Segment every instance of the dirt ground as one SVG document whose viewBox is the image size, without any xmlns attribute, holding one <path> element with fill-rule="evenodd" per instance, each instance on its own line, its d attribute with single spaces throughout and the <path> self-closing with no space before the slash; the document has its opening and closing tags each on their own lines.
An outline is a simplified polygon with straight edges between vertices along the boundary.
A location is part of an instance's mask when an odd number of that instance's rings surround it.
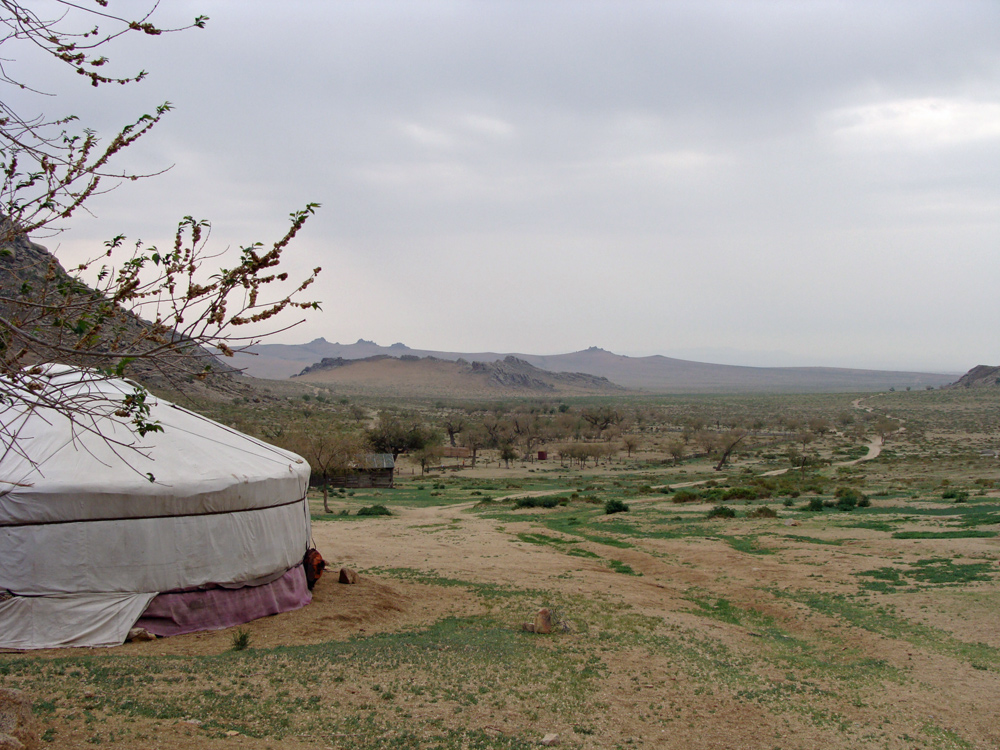
<svg viewBox="0 0 1000 750">
<path fill-rule="evenodd" d="M 524 638 L 546 639 L 544 647 L 600 653 L 604 669 L 580 715 L 478 705 L 456 718 L 447 704 L 407 703 L 412 722 L 436 722 L 498 738 L 519 737 L 535 742 L 554 732 L 567 747 L 758 748 L 1000 748 L 1000 728 L 994 707 L 1000 695 L 997 664 L 981 665 L 938 648 L 922 647 L 911 636 L 863 626 L 781 596 L 781 591 L 810 591 L 838 595 L 862 572 L 879 564 L 931 555 L 997 561 L 996 539 L 934 539 L 916 552 L 910 540 L 894 540 L 864 529 L 843 530 L 788 518 L 733 522 L 728 534 L 775 534 L 768 542 L 778 553 L 752 556 L 718 539 L 648 539 L 627 548 L 586 541 L 578 544 L 595 558 L 571 557 L 551 545 L 525 543 L 516 534 L 536 532 L 544 510 L 523 511 L 523 521 L 503 522 L 474 513 L 465 505 L 398 509 L 392 518 L 314 523 L 315 542 L 334 568 L 317 585 L 313 603 L 301 610 L 250 623 L 253 648 L 300 645 L 419 630 L 447 618 L 491 615 L 513 632 L 542 605 L 557 599 L 570 625 L 568 632 Z M 1000 621 L 996 617 L 996 585 L 992 582 L 962 592 L 926 591 L 906 599 L 903 614 L 959 641 L 1000 647 Z M 291 734 L 277 740 L 239 735 L 212 737 L 186 719 L 158 724 L 154 736 L 139 742 L 125 741 L 114 746 L 145 748 L 175 747 L 318 748 L 354 747 L 344 736 Z M 230 650 L 231 630 L 129 644 L 115 650 L 118 655 L 183 657 L 221 655 Z M 702 662 L 640 640 L 602 654 L 600 641 L 638 616 L 708 658 Z M 433 578 L 544 592 L 546 601 L 514 596 L 515 607 L 485 601 L 468 587 L 416 582 L 392 571 L 419 571 Z M 359 673 L 349 686 L 335 689 L 348 699 L 330 711 L 361 710 L 379 675 Z M 754 616 L 751 622 L 705 617 L 692 606 L 692 593 Z M 59 747 L 92 747 L 87 730 L 65 728 Z M 339 585 L 335 573 L 340 565 L 363 571 L 358 585 Z M 850 673 L 854 665 L 879 665 L 870 683 L 859 685 Z M 623 575 L 604 564 L 611 557 L 641 575 Z M 38 654 L 42 659 L 78 655 L 76 650 Z M 794 537 L 840 540 L 841 544 L 815 544 Z M 774 645 L 776 637 L 789 641 L 789 654 Z M 803 673 L 803 658 L 821 665 Z M 589 612 L 611 613 L 587 624 Z M 663 499 L 636 504 L 666 506 Z M 49 725 L 59 726 L 59 711 Z M 738 673 L 753 670 L 752 680 Z M 113 733 L 115 718 L 104 728 Z"/>
<path fill-rule="evenodd" d="M 272 700 L 282 681 L 271 674 L 285 647 L 342 643 L 345 650 L 320 658 L 335 665 L 283 700 L 303 701 L 314 691 L 326 721 L 280 731 L 220 730 L 208 707 L 173 719 L 139 717 L 117 709 L 96 690 L 63 678 L 61 665 L 92 656 L 92 669 L 114 669 L 131 658 L 163 657 L 164 669 L 231 658 L 233 629 L 128 644 L 116 649 L 38 651 L 31 659 L 51 662 L 57 676 L 43 685 L 15 677 L 18 654 L 0 654 L 0 685 L 32 689 L 34 701 L 49 705 L 40 718 L 51 748 L 244 748 L 495 747 L 526 747 L 557 733 L 559 746 L 586 749 L 628 747 L 811 750 L 815 748 L 999 748 L 1000 728 L 995 707 L 1000 696 L 1000 543 L 996 537 L 899 538 L 877 526 L 880 519 L 897 517 L 893 531 L 939 529 L 935 516 L 910 518 L 899 500 L 877 500 L 867 524 L 845 514 L 806 515 L 772 501 L 779 517 L 705 522 L 710 505 L 675 506 L 662 494 L 630 499 L 632 534 L 624 535 L 619 517 L 602 515 L 592 506 L 512 511 L 495 502 L 485 511 L 472 502 L 426 507 L 393 506 L 393 516 L 313 522 L 314 541 L 330 565 L 307 608 L 249 623 L 252 650 L 264 654 L 242 678 L 242 700 Z M 524 666 L 494 660 L 482 640 L 454 648 L 473 653 L 469 670 L 446 674 L 443 688 L 406 659 L 353 659 L 352 650 L 391 634 L 419 633 L 456 618 L 495 623 L 505 642 L 523 643 Z M 958 586 L 947 582 L 860 592 L 859 582 L 878 582 L 887 568 L 908 573 L 930 564 L 952 571 L 951 564 L 987 567 L 987 573 Z M 201 695 L 224 691 L 221 677 L 165 675 L 155 688 Z M 544 637 L 520 629 L 541 606 L 554 606 L 565 628 Z M 545 523 L 551 513 L 589 515 L 591 534 L 573 536 Z M 484 465 L 462 475 L 485 479 L 528 477 L 528 466 L 510 470 Z M 362 715 L 379 729 L 362 737 L 347 725 Z M 341 565 L 361 572 L 356 586 L 336 582 Z M 456 697 L 477 684 L 486 701 Z M 923 503 L 922 509 L 946 511 L 949 504 Z M 553 664 L 564 666 L 557 676 L 543 674 Z M 580 675 L 581 688 L 561 690 Z M 881 446 L 872 442 L 867 459 L 877 456 Z M 613 476 L 611 466 L 587 475 Z M 684 531 L 697 522 L 701 533 Z"/>
</svg>

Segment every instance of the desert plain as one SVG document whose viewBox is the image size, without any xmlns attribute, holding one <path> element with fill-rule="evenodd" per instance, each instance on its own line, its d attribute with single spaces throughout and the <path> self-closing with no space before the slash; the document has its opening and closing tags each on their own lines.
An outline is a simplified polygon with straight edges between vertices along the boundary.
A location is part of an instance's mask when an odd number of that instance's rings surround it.
<svg viewBox="0 0 1000 750">
<path fill-rule="evenodd" d="M 675 433 L 666 420 L 640 419 L 628 428 L 639 440 L 583 464 L 550 445 L 545 461 L 532 454 L 506 463 L 485 449 L 476 461 L 446 458 L 431 468 L 400 456 L 393 489 L 337 489 L 324 502 L 318 488 L 311 494 L 314 542 L 330 564 L 307 607 L 236 628 L 101 648 L 0 654 L 0 682 L 32 696 L 43 748 L 526 748 L 547 745 L 569 748 L 907 748 L 994 748 L 1000 746 L 1000 544 L 1000 401 L 993 391 L 939 390 L 874 394 L 675 398 L 617 404 L 687 415 L 723 430 L 726 420 L 757 426 L 721 469 L 711 450 L 672 458 L 662 447 Z M 787 412 L 830 419 L 810 437 L 768 426 L 765 415 Z M 546 635 L 523 629 L 542 607 L 550 610 L 556 627 Z M 900 428 L 882 438 L 870 425 L 873 414 L 893 419 Z M 453 408 L 441 401 L 416 406 L 427 416 Z M 342 565 L 359 573 L 357 584 L 337 583 Z M 378 506 L 391 515 L 358 515 L 358 510 Z"/>
</svg>

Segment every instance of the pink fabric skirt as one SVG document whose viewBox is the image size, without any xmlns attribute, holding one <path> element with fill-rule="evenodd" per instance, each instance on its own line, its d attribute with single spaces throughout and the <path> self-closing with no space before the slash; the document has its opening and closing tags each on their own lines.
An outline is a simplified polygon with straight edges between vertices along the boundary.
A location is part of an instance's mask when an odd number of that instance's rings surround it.
<svg viewBox="0 0 1000 750">
<path fill-rule="evenodd" d="M 207 630 L 221 629 L 241 624 L 266 616 L 301 608 L 312 600 L 302 565 L 297 565 L 275 580 L 261 585 L 232 588 L 215 587 L 188 591 L 160 593 L 154 598 L 135 625 L 159 636 L 168 636 Z"/>
</svg>

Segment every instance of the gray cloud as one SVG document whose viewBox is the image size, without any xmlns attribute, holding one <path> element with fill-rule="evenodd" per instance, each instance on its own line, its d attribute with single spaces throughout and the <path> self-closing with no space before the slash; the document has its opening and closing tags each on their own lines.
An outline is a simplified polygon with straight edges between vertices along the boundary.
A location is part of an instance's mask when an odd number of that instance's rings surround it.
<svg viewBox="0 0 1000 750">
<path fill-rule="evenodd" d="M 988 2 L 429 2 L 287 2 L 183 2 L 164 8 L 164 22 L 211 15 L 208 29 L 123 45 L 112 58 L 153 71 L 142 86 L 96 93 L 51 77 L 56 105 L 105 131 L 167 98 L 178 108 L 131 158 L 148 170 L 176 164 L 165 176 L 125 187 L 95 203 L 96 219 L 78 219 L 60 241 L 70 254 L 120 231 L 163 242 L 176 218 L 190 213 L 214 219 L 214 239 L 224 246 L 278 235 L 285 214 L 312 199 L 325 205 L 295 247 L 294 267 L 323 266 L 324 311 L 291 336 L 407 342 L 414 347 L 556 352 L 597 344 L 627 354 L 711 351 L 734 362 L 960 369 L 996 360 L 997 327 L 990 302 L 1000 279 L 995 257 L 1000 217 L 1000 7 Z"/>
</svg>

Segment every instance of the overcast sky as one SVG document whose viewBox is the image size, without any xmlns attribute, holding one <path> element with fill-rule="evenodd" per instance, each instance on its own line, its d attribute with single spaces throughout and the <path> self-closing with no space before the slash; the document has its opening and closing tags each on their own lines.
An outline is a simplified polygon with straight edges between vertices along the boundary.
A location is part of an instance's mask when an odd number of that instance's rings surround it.
<svg viewBox="0 0 1000 750">
<path fill-rule="evenodd" d="M 554 354 L 595 346 L 628 355 L 663 354 L 731 364 L 841 366 L 962 372 L 977 364 L 998 364 L 1000 265 L 1000 3 L 990 1 L 720 2 L 373 1 L 169 0 L 155 18 L 165 26 L 208 14 L 208 28 L 119 44 L 107 52 L 117 72 L 151 71 L 140 85 L 95 90 L 25 52 L 14 62 L 56 98 L 4 92 L 23 109 L 78 116 L 104 134 L 167 99 L 177 108 L 123 163 L 138 169 L 174 168 L 157 178 L 125 185 L 91 204 L 95 217 L 75 217 L 66 233 L 44 242 L 69 258 L 118 233 L 167 245 L 177 219 L 189 214 L 210 219 L 218 249 L 281 236 L 288 213 L 313 200 L 323 206 L 288 253 L 292 271 L 324 267 L 314 294 L 324 306 L 281 342 L 372 340 L 427 349 Z"/>
</svg>

